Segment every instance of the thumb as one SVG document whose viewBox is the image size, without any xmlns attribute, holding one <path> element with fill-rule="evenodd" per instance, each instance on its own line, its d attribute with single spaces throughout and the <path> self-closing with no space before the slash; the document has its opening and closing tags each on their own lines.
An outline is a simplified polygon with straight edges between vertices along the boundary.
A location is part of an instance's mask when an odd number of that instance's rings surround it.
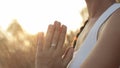
<svg viewBox="0 0 120 68">
<path fill-rule="evenodd" d="M 73 57 L 74 49 L 75 48 L 72 47 L 68 48 L 68 49 L 63 58 L 63 62 L 64 66 L 67 66 L 70 61 L 71 61 Z"/>
</svg>

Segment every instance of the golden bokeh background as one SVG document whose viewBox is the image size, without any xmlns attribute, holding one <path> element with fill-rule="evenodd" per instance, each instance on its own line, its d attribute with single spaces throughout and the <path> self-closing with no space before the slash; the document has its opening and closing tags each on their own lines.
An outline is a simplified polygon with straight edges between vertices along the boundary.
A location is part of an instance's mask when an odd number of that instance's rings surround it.
<svg viewBox="0 0 120 68">
<path fill-rule="evenodd" d="M 17 19 L 14 19 L 5 30 L 1 27 L 0 28 L 0 68 L 35 68 L 35 61 L 36 45 L 36 41 L 37 33 L 31 34 L 26 31 Z M 74 30 L 69 30 L 69 32 L 67 34 L 66 38 L 66 42 L 67 46 L 70 46 L 71 45 L 74 38 L 79 31 L 80 26 L 82 26 L 84 21 L 88 19 L 88 15 L 86 7 L 84 7 L 80 12 L 79 10 L 79 14 L 82 18 L 82 21 L 78 23 L 81 23 L 78 28 L 77 28 Z"/>
</svg>

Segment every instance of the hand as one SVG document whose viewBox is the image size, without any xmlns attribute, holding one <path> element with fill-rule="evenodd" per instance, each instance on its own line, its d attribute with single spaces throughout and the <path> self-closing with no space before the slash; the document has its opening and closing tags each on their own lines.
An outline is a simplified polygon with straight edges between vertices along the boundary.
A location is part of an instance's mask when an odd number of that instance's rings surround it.
<svg viewBox="0 0 120 68">
<path fill-rule="evenodd" d="M 36 68 L 66 68 L 68 64 L 72 58 L 74 50 L 72 47 L 66 50 L 66 47 L 64 45 L 65 38 L 67 29 L 65 25 L 63 25 L 61 26 L 60 22 L 55 21 L 54 25 L 49 25 L 47 33 L 45 38 L 44 39 L 44 34 L 42 33 L 38 34 L 37 48 L 36 59 Z"/>
</svg>

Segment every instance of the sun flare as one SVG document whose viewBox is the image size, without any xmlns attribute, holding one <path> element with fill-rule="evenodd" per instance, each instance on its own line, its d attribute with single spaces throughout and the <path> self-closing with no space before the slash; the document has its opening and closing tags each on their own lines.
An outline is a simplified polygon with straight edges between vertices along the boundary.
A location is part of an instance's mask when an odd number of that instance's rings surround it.
<svg viewBox="0 0 120 68">
<path fill-rule="evenodd" d="M 57 20 L 61 22 L 61 23 L 66 25 L 68 28 L 68 30 L 76 30 L 78 27 L 79 29 L 80 23 L 82 20 L 80 16 L 80 12 L 81 10 L 85 5 L 84 0 L 0 0 L 0 27 L 4 29 L 8 29 L 7 28 L 12 21 L 12 20 L 16 19 L 23 28 L 23 29 L 29 33 L 34 34 L 38 32 L 46 32 L 48 25 L 52 23 L 52 25 L 55 20 Z"/>
</svg>

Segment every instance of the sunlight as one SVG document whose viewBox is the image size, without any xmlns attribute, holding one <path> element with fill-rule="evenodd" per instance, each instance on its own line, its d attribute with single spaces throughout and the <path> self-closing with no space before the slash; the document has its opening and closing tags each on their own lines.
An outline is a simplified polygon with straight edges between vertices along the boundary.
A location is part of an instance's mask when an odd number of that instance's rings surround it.
<svg viewBox="0 0 120 68">
<path fill-rule="evenodd" d="M 82 20 L 80 16 L 80 12 L 81 10 L 85 5 L 84 0 L 0 0 L 0 27 L 4 28 L 2 29 L 7 29 L 7 28 L 12 21 L 13 19 L 17 19 L 20 24 L 23 28 L 23 29 L 29 33 L 34 34 L 40 31 L 46 32 L 47 28 L 47 26 L 51 23 L 53 24 L 54 21 L 57 20 L 61 22 L 66 25 L 67 25 L 69 31 L 70 30 L 76 30 L 78 27 L 79 29 L 80 23 Z"/>
</svg>

